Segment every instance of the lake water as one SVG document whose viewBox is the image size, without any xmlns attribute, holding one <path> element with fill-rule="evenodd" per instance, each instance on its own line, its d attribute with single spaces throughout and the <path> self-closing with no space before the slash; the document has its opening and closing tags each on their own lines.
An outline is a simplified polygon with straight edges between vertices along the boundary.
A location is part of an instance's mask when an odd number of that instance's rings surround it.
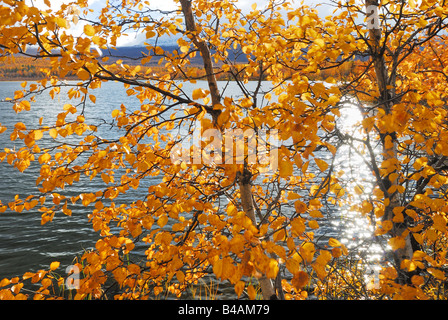
<svg viewBox="0 0 448 320">
<path fill-rule="evenodd" d="M 51 223 L 41 226 L 41 214 L 36 211 L 24 211 L 20 213 L 7 212 L 0 214 L 0 279 L 6 277 L 19 276 L 28 271 L 36 271 L 42 268 L 47 268 L 52 261 L 60 261 L 63 268 L 71 264 L 74 257 L 93 247 L 98 236 L 92 229 L 86 215 L 93 209 L 80 205 L 74 205 L 72 216 L 66 216 L 58 212 Z M 98 134 L 105 138 L 117 137 L 117 131 L 107 124 L 112 121 L 111 112 L 123 103 L 130 110 L 138 110 L 141 104 L 136 97 L 129 97 L 122 84 L 109 82 L 93 92 L 96 96 L 96 104 L 88 105 L 85 111 L 85 118 L 91 123 L 100 124 Z M 0 102 L 0 123 L 10 129 L 19 120 L 29 128 L 37 127 L 39 119 L 42 116 L 44 125 L 53 123 L 65 103 L 76 104 L 73 100 L 69 101 L 64 93 L 51 99 L 47 92 L 36 97 L 36 102 L 32 104 L 31 111 L 17 114 L 12 110 L 12 103 Z M 24 195 L 38 194 L 35 181 L 40 169 L 37 162 L 22 173 L 14 169 L 5 162 L 0 163 L 0 200 L 4 203 L 11 202 L 16 194 Z M 358 238 L 357 245 L 362 246 L 362 240 L 370 238 L 371 232 L 366 226 L 366 220 L 348 211 L 341 211 L 333 221 L 322 224 L 319 232 L 325 233 L 324 238 L 344 236 L 348 242 Z M 362 173 L 364 169 L 362 161 L 353 156 L 350 162 L 346 160 L 348 149 L 339 154 L 338 167 L 352 173 L 345 177 L 353 182 L 365 180 Z M 92 190 L 97 190 L 103 186 L 101 179 L 88 180 L 84 179 L 65 190 L 64 195 L 69 196 Z M 0 82 L 0 101 L 13 96 L 15 90 L 21 89 L 20 82 Z M 0 135 L 0 150 L 22 146 L 20 141 L 11 142 L 9 138 L 10 130 Z M 356 108 L 348 108 L 348 112 L 342 114 L 347 128 L 356 120 Z M 124 203 L 131 203 L 143 188 L 132 190 L 118 200 Z M 41 148 L 52 141 L 46 133 L 45 138 L 37 142 Z M 227 94 L 238 91 L 234 83 L 222 85 L 226 85 Z M 157 182 L 157 177 L 153 180 L 145 181 L 143 187 Z M 194 89 L 193 85 L 183 87 L 186 93 Z M 67 88 L 62 88 L 62 92 L 67 91 Z"/>
</svg>

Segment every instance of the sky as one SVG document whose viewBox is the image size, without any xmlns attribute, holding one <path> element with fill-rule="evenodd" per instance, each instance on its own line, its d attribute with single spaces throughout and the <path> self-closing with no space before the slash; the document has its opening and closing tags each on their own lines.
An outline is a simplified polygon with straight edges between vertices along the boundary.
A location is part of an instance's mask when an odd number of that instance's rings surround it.
<svg viewBox="0 0 448 320">
<path fill-rule="evenodd" d="M 130 34 L 129 36 L 119 40 L 118 45 L 121 46 L 129 46 L 141 44 L 147 39 L 143 39 L 144 34 Z M 173 0 L 150 0 L 151 8 L 167 11 L 176 9 L 176 6 Z M 324 17 L 332 13 L 333 8 L 332 8 L 324 3 L 326 1 L 304 0 L 305 4 L 312 7 L 318 5 L 318 9 L 321 16 Z M 251 10 L 251 6 L 253 3 L 257 3 L 257 7 L 261 8 L 268 3 L 268 0 L 237 0 L 238 6 L 243 12 Z M 96 12 L 100 11 L 105 4 L 107 0 L 89 0 L 89 9 L 93 9 Z M 85 23 L 80 20 L 75 26 L 72 22 L 70 30 L 74 35 L 81 34 Z M 28 5 L 32 5 L 44 10 L 48 9 L 48 7 L 43 0 L 25 0 Z M 51 9 L 56 10 L 64 3 L 68 3 L 72 0 L 49 0 L 51 5 Z M 302 2 L 299 0 L 291 0 L 298 5 Z"/>
</svg>

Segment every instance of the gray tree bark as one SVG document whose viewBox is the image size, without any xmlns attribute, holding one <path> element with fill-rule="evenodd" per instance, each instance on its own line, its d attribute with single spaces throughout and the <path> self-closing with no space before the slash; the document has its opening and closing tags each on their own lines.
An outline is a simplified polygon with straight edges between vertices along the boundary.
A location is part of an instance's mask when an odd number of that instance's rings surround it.
<svg viewBox="0 0 448 320">
<path fill-rule="evenodd" d="M 220 104 L 221 99 L 213 69 L 213 65 L 210 51 L 208 45 L 198 37 L 196 25 L 195 23 L 190 0 L 180 0 L 182 10 L 185 20 L 187 35 L 201 53 L 206 74 L 209 89 L 213 106 Z M 242 206 L 245 213 L 251 219 L 253 224 L 256 226 L 257 224 L 252 197 L 251 179 L 250 172 L 246 171 L 239 177 L 238 182 L 240 190 Z M 262 275 L 259 280 L 263 297 L 265 299 L 271 299 L 276 296 L 274 287 L 271 280 L 264 275 Z M 218 122 L 216 120 L 219 113 L 211 113 L 215 124 Z"/>
</svg>

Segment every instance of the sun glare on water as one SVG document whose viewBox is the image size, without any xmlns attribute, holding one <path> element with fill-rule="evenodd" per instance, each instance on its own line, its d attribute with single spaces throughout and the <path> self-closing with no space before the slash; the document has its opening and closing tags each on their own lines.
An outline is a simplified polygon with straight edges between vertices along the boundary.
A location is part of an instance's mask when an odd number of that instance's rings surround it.
<svg viewBox="0 0 448 320">
<path fill-rule="evenodd" d="M 334 226 L 341 232 L 341 241 L 353 254 L 353 258 L 362 259 L 367 269 L 366 276 L 366 281 L 370 277 L 377 275 L 380 269 L 379 262 L 385 257 L 385 249 L 374 235 L 374 226 L 368 216 L 364 216 L 353 208 L 361 205 L 364 200 L 369 200 L 373 191 L 374 183 L 374 178 L 366 162 L 368 156 L 365 145 L 362 141 L 366 136 L 360 125 L 363 117 L 357 105 L 352 103 L 347 103 L 341 110 L 341 116 L 337 125 L 339 131 L 345 142 L 339 149 L 335 163 L 335 172 L 340 172 L 341 178 L 348 194 L 347 203 L 340 209 L 339 213 L 340 217 L 333 222 Z"/>
</svg>

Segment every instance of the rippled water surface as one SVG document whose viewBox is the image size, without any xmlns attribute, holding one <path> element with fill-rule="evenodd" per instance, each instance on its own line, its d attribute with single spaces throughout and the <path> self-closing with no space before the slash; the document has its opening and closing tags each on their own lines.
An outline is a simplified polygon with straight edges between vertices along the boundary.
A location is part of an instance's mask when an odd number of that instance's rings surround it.
<svg viewBox="0 0 448 320">
<path fill-rule="evenodd" d="M 93 247 L 97 238 L 86 216 L 92 208 L 86 208 L 81 205 L 76 205 L 73 209 L 72 217 L 66 216 L 61 213 L 56 213 L 55 217 L 51 223 L 41 226 L 41 213 L 34 211 L 25 211 L 19 214 L 8 211 L 0 215 L 0 278 L 20 275 L 27 271 L 33 271 L 43 268 L 47 268 L 52 261 L 58 261 L 68 266 L 76 254 L 80 254 L 85 250 Z M 46 91 L 36 97 L 36 102 L 32 104 L 31 111 L 17 114 L 13 111 L 11 103 L 5 102 L 0 102 L 0 123 L 10 129 L 18 121 L 25 123 L 28 128 L 36 127 L 41 116 L 44 125 L 54 123 L 58 113 L 62 112 L 62 106 L 66 103 L 75 104 L 80 101 L 67 99 L 65 93 L 69 88 L 61 88 L 61 95 L 51 99 Z M 110 121 L 112 110 L 119 109 L 121 103 L 126 103 L 127 107 L 136 109 L 139 105 L 136 98 L 128 97 L 122 85 L 117 83 L 108 83 L 100 89 L 95 91 L 96 99 L 96 105 L 88 106 L 85 111 L 86 118 L 90 117 L 92 123 L 101 124 L 103 120 Z M 0 198 L 3 203 L 7 203 L 13 200 L 16 194 L 22 195 L 37 194 L 35 180 L 40 169 L 37 161 L 22 173 L 14 169 L 6 162 L 0 163 Z M 85 179 L 61 192 L 69 197 L 78 193 L 97 189 L 99 181 Z M 0 82 L 0 100 L 14 96 L 14 91 L 21 89 L 20 82 Z M 0 136 L 0 150 L 6 148 L 20 148 L 22 143 L 19 139 L 12 143 L 9 137 L 12 130 L 8 130 Z M 105 138 L 115 135 L 111 127 L 104 124 L 99 127 L 99 134 Z M 52 140 L 46 133 L 43 139 L 37 142 L 42 149 Z"/>
<path fill-rule="evenodd" d="M 92 229 L 86 215 L 93 209 L 76 204 L 71 217 L 65 216 L 61 213 L 57 213 L 53 221 L 42 226 L 40 213 L 31 211 L 20 213 L 12 213 L 8 211 L 0 215 L 0 278 L 22 275 L 25 271 L 35 271 L 41 268 L 47 268 L 52 261 L 60 261 L 63 266 L 68 266 L 76 255 L 82 254 L 83 250 L 93 247 L 98 236 Z M 96 104 L 87 106 L 84 117 L 93 123 L 100 124 L 98 134 L 105 138 L 117 137 L 117 132 L 107 123 L 112 121 L 111 112 L 123 103 L 130 110 L 138 109 L 140 104 L 137 98 L 128 96 L 121 83 L 105 83 L 101 89 L 95 90 Z M 19 120 L 29 128 L 37 127 L 39 118 L 43 117 L 43 124 L 52 124 L 65 103 L 75 104 L 77 101 L 69 101 L 63 92 L 69 90 L 63 87 L 61 95 L 51 99 L 47 92 L 36 97 L 36 102 L 32 104 L 31 111 L 15 114 L 10 103 L 0 101 L 0 123 L 10 129 Z M 35 180 L 40 169 L 35 163 L 23 173 L 14 170 L 5 162 L 0 164 L 0 199 L 4 204 L 13 200 L 16 194 L 22 195 L 37 194 Z M 372 231 L 367 227 L 366 220 L 348 211 L 344 211 L 335 216 L 335 220 L 327 225 L 319 223 L 326 239 L 331 236 L 336 237 L 343 235 L 348 241 L 357 238 L 368 239 Z M 369 184 L 362 170 L 366 170 L 362 163 L 361 159 L 352 154 L 348 162 L 349 149 L 340 149 L 336 163 L 338 168 L 347 172 L 345 177 L 353 183 L 364 183 L 367 189 Z M 79 193 L 99 189 L 102 185 L 101 179 L 89 180 L 85 179 L 61 192 L 68 197 Z M 15 90 L 21 89 L 20 82 L 1 82 L 0 87 L 0 100 L 13 96 Z M 20 141 L 11 142 L 9 138 L 11 129 L 0 135 L 0 149 L 20 147 Z M 356 108 L 349 109 L 343 117 L 346 129 L 357 121 Z M 143 188 L 133 190 L 118 200 L 124 203 L 131 203 Z M 51 141 L 47 134 L 38 144 L 42 148 Z M 146 187 L 150 184 L 156 183 L 157 179 L 145 181 L 141 184 Z M 232 84 L 225 89 L 231 92 Z M 183 88 L 187 92 L 194 88 Z"/>
</svg>

